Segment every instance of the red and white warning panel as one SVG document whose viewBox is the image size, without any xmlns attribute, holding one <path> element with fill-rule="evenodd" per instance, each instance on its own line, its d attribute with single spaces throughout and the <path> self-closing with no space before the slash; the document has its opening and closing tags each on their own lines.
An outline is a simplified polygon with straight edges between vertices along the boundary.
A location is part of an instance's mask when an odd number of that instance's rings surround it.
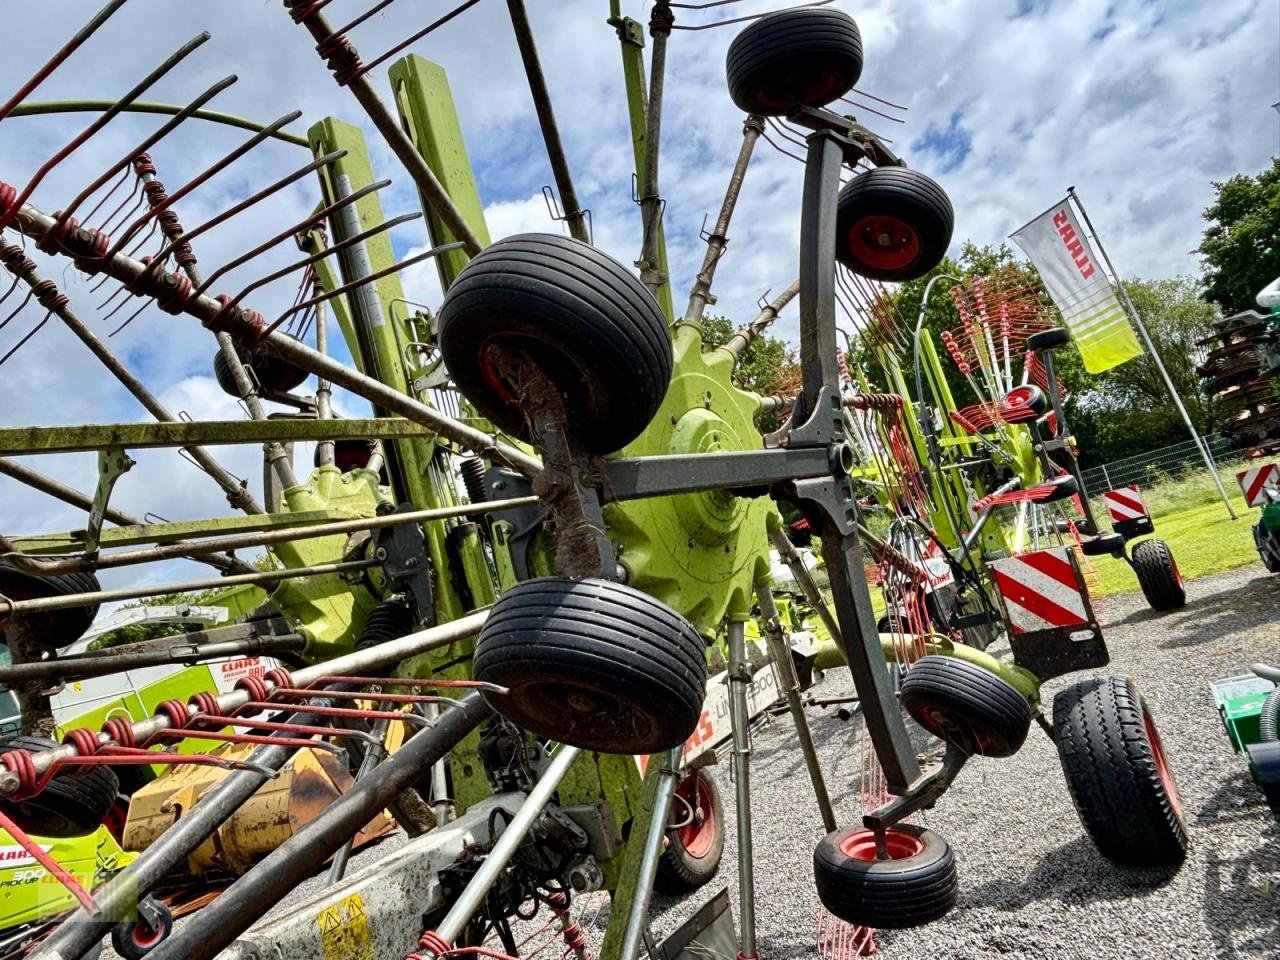
<svg viewBox="0 0 1280 960">
<path fill-rule="evenodd" d="M 1003 607 L 1015 663 L 1044 680 L 1079 670 L 1107 665 L 1109 656 L 1089 600 L 1087 587 L 1074 550 L 1068 547 L 1055 547 L 992 561 L 991 566 L 996 587 Z"/>
<path fill-rule="evenodd" d="M 1154 526 L 1137 485 L 1128 485 L 1103 492 L 1103 500 L 1109 515 L 1114 530 L 1128 540 L 1138 535 L 1153 532 Z"/>
<path fill-rule="evenodd" d="M 1264 466 L 1245 470 L 1237 473 L 1237 481 L 1249 506 L 1261 506 L 1267 501 L 1267 488 L 1274 489 L 1280 488 L 1280 468 L 1275 462 Z"/>
<path fill-rule="evenodd" d="M 997 588 L 1005 602 L 1010 629 L 1016 634 L 1072 626 L 1089 622 L 1085 585 L 1067 547 L 1056 547 L 994 561 L 992 565 Z"/>
</svg>

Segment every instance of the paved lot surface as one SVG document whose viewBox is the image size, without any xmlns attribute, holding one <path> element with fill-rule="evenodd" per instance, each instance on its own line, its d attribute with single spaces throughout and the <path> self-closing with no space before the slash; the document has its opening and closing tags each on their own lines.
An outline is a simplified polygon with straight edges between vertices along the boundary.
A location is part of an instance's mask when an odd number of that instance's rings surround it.
<svg viewBox="0 0 1280 960">
<path fill-rule="evenodd" d="M 1227 960 L 1272 960 L 1280 956 L 1280 824 L 1271 818 L 1241 759 L 1231 752 L 1215 713 L 1208 682 L 1263 659 L 1280 664 L 1280 583 L 1256 566 L 1192 582 L 1186 609 L 1173 614 L 1154 616 L 1137 595 L 1110 598 L 1104 610 L 1112 664 L 1105 672 L 1134 678 L 1152 706 L 1181 792 L 1194 847 L 1182 871 L 1170 881 L 1119 870 L 1100 857 L 1083 833 L 1068 797 L 1053 744 L 1035 730 L 1016 758 L 973 760 L 925 823 L 948 838 L 958 857 L 962 888 L 958 907 L 948 917 L 923 929 L 879 934 L 880 956 L 887 960 L 975 960 L 992 957 L 1062 960 L 1153 960 L 1211 957 Z M 812 884 L 812 849 L 822 830 L 789 719 L 785 716 L 757 732 L 753 767 L 759 954 L 768 960 L 817 957 L 817 903 Z M 853 823 L 861 812 L 855 787 L 861 724 L 815 709 L 812 723 L 841 823 Z M 700 894 L 682 901 L 656 900 L 653 932 L 660 940 L 725 884 L 736 904 L 736 841 L 730 828 L 721 874 Z M 382 855 L 401 838 L 395 837 L 355 857 L 353 869 Z M 819 688 L 820 696 L 839 695 L 849 684 L 834 673 Z M 732 821 L 732 787 L 724 764 L 716 771 Z M 293 893 L 288 903 L 310 896 L 324 883 L 318 876 Z M 603 916 L 588 930 L 598 944 Z"/>
</svg>

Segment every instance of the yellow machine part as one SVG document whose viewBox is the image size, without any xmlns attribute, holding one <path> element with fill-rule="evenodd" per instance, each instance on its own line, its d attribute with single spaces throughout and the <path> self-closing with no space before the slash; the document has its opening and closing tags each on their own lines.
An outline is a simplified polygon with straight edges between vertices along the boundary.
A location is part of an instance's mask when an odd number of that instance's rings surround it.
<svg viewBox="0 0 1280 960">
<path fill-rule="evenodd" d="M 323 750 L 301 749 L 274 780 L 267 782 L 187 858 L 191 874 L 222 873 L 240 875 L 291 837 L 352 786 L 354 780 L 337 757 Z M 123 836 L 123 848 L 132 851 L 144 851 L 229 773 L 226 769 L 210 766 L 178 765 L 133 794 Z M 356 836 L 353 847 L 360 847 L 394 830 L 392 819 L 381 811 Z M 226 760 L 245 760 L 253 752 L 254 745 L 229 745 L 214 752 Z"/>
</svg>

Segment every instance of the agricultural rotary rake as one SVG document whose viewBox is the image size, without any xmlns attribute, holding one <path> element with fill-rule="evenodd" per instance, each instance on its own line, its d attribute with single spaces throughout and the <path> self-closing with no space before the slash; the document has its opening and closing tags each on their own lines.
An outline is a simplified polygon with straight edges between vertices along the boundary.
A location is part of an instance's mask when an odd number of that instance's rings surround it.
<svg viewBox="0 0 1280 960">
<path fill-rule="evenodd" d="M 394 113 L 371 82 L 370 72 L 476 4 L 466 2 L 366 64 L 348 36 L 392 3 L 384 0 L 335 31 L 320 0 L 289 0 L 285 9 L 311 36 L 338 84 L 350 90 L 421 195 L 430 243 L 423 253 L 396 261 L 387 234 L 417 215 L 384 218 L 360 131 L 330 118 L 299 138 L 284 131 L 296 114 L 264 127 L 171 193 L 156 179 L 166 138 L 189 120 L 219 119 L 204 108 L 233 77 L 170 110 L 141 103 L 143 93 L 201 46 L 203 35 L 185 45 L 43 165 L 24 187 L 0 187 L 3 260 L 26 297 L 75 333 L 158 422 L 3 431 L 5 454 L 99 450 L 99 482 L 92 498 L 8 460 L 4 472 L 90 510 L 85 531 L 5 540 L 4 625 L 25 710 L 39 718 L 48 683 L 111 668 L 102 658 L 41 660 L 82 632 L 95 603 L 187 588 L 97 590 L 93 572 L 178 557 L 196 557 L 224 573 L 215 583 L 270 586 L 270 607 L 238 626 L 237 649 L 294 650 L 305 665 L 243 680 L 233 692 L 164 703 L 154 716 L 68 732 L 62 744 L 10 749 L 0 759 L 5 825 L 18 838 L 43 828 L 76 787 L 111 788 L 112 767 L 226 762 L 166 747 L 228 727 L 261 746 L 133 862 L 33 947 L 35 957 L 78 958 L 133 906 L 142 914 L 123 929 L 156 957 L 295 955 L 435 956 L 517 949 L 510 921 L 546 907 L 568 952 L 585 956 L 585 934 L 569 912 L 576 895 L 603 887 L 614 895 L 603 955 L 636 957 L 673 805 L 696 818 L 700 801 L 676 803 L 683 745 L 701 721 L 708 640 L 727 633 L 741 875 L 741 954 L 755 956 L 745 625 L 757 598 L 778 666 L 789 662 L 768 586 L 768 542 L 787 548 L 771 498 L 795 503 L 824 545 L 837 650 L 852 672 L 889 801 L 853 830 L 838 831 L 796 697 L 789 697 L 827 831 L 815 859 L 822 903 L 849 924 L 902 927 L 939 917 L 955 901 L 955 862 L 941 837 L 902 821 L 937 800 L 968 754 L 953 745 L 941 772 L 922 775 L 885 662 L 903 633 L 882 640 L 863 573 L 862 543 L 885 550 L 862 526 L 852 478 L 856 458 L 846 410 L 901 408 L 901 401 L 846 397 L 836 354 L 837 259 L 863 276 L 907 280 L 933 268 L 950 242 L 951 207 L 937 185 L 904 166 L 878 136 L 829 108 L 861 75 L 861 41 L 852 20 L 837 11 L 807 7 L 754 19 L 728 52 L 729 92 L 747 113 L 741 149 L 685 313 L 675 316 L 666 269 L 658 152 L 666 52 L 676 5 L 656 3 L 649 26 L 654 48 L 645 92 L 642 26 L 612 10 L 627 76 L 643 226 L 639 277 L 590 245 L 589 218 L 578 203 L 523 3 L 507 2 L 571 237 L 528 233 L 490 243 L 443 71 L 411 54 L 390 67 Z M 328 732 L 354 752 L 390 722 L 420 727 L 390 759 L 366 766 L 353 789 L 162 943 L 150 893 L 299 747 Z M 704 350 L 699 327 L 752 150 L 771 131 L 804 139 L 800 277 L 720 350 Z M 124 327 L 149 307 L 200 322 L 217 338 L 216 379 L 243 402 L 249 421 L 185 422 L 162 406 L 92 330 L 34 257 L 67 258 L 83 273 L 120 286 L 102 308 L 104 326 L 140 298 Z M 246 516 L 206 522 L 139 523 L 109 506 L 112 488 L 130 468 L 127 449 L 181 446 Z M 305 906 L 249 928 L 383 807 L 401 810 L 427 770 L 434 800 L 447 785 L 458 813 L 377 866 L 336 882 Z M 41 180 L 117 115 L 146 106 L 171 116 L 52 216 L 32 201 Z M 190 230 L 178 218 L 176 204 L 270 138 L 301 143 L 312 160 Z M 195 240 L 314 173 L 321 183 L 316 212 L 203 275 Z M 791 300 L 799 298 L 803 384 L 796 398 L 761 398 L 732 384 L 733 361 Z M 263 442 L 267 484 L 261 504 L 205 448 L 231 442 Z M 432 259 L 446 294 L 435 317 L 405 302 L 398 272 Z M 10 125 L 36 87 L 125 4 L 113 0 L 0 110 Z M 294 238 L 305 256 L 215 296 L 219 282 Z M 247 304 L 289 277 L 296 299 L 270 321 Z M 331 406 L 334 387 L 371 402 L 374 419 L 338 419 Z M 300 482 L 286 444 L 317 440 L 315 472 Z M 327 313 L 333 311 L 356 368 L 328 356 Z M 785 406 L 791 415 L 780 433 L 762 439 L 754 417 Z M 266 545 L 276 569 L 247 569 L 234 550 Z M 457 699 L 421 692 L 474 687 Z M 293 392 L 315 374 L 314 398 Z M 296 411 L 270 418 L 268 402 Z"/>
</svg>

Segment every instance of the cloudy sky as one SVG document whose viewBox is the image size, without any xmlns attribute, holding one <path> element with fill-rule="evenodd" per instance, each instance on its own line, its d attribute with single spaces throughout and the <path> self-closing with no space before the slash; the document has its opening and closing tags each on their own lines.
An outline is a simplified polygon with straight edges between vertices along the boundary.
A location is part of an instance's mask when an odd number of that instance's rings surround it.
<svg viewBox="0 0 1280 960">
<path fill-rule="evenodd" d="M 1075 184 L 1123 273 L 1154 277 L 1196 272 L 1201 212 L 1212 196 L 1211 181 L 1261 169 L 1280 146 L 1280 5 L 1271 0 L 836 0 L 861 27 L 867 63 L 851 112 L 947 189 L 956 211 L 956 238 L 996 244 Z M 224 75 L 240 78 L 210 106 L 265 122 L 299 108 L 295 133 L 327 114 L 363 123 L 356 101 L 335 84 L 278 0 L 132 0 L 32 99 L 115 98 L 186 40 L 206 29 L 214 36 L 144 98 L 184 103 Z M 551 179 L 503 0 L 485 0 L 413 48 L 448 69 L 492 235 L 561 228 L 550 220 L 540 189 Z M 618 50 L 605 0 L 527 0 L 579 192 L 593 213 L 596 242 L 627 263 L 639 254 L 639 212 L 631 201 L 631 155 Z M 701 262 L 699 227 L 718 207 L 741 136 L 741 118 L 724 90 L 723 55 L 738 26 L 675 33 L 670 45 L 663 142 L 662 189 L 677 304 Z M 758 297 L 795 277 L 801 165 L 763 142 L 751 167 L 717 280 L 718 310 L 742 321 L 753 317 Z M 51 323 L 0 370 L 0 425 L 141 420 L 145 414 L 69 333 Z M 243 415 L 211 380 L 212 338 L 192 321 L 149 310 L 110 342 L 165 403 L 198 419 Z M 117 486 L 116 504 L 173 520 L 226 513 L 226 503 L 210 480 L 171 452 L 138 453 L 139 465 Z M 0 99 L 6 98 L 99 4 L 87 0 L 8 1 Z M 36 206 L 55 211 L 160 123 L 155 118 L 124 117 L 56 168 L 34 194 Z M 256 151 L 183 202 L 179 213 L 191 227 L 309 159 L 298 147 L 273 143 Z M 317 199 L 309 181 L 201 238 L 197 251 L 206 272 L 297 220 Z M 89 121 L 83 116 L 10 118 L 0 125 L 0 179 L 22 186 L 41 163 Z M 151 152 L 171 189 L 243 140 L 243 132 L 191 122 Z M 0 476 L 0 532 L 9 534 L 82 527 L 84 515 Z M 451 8 L 452 0 L 400 0 L 351 33 L 366 61 Z M 97 308 L 113 288 L 95 292 L 64 264 L 41 259 L 41 266 L 66 289 L 78 314 L 104 336 L 113 326 Z M 389 214 L 414 209 L 413 189 L 370 129 L 377 173 L 396 181 L 383 197 Z M 678 10 L 678 24 L 693 26 L 788 6 L 777 0 L 746 0 L 704 11 Z M 92 489 L 93 456 L 31 457 L 27 462 L 81 488 Z M 220 459 L 260 491 L 260 454 L 251 448 L 221 449 Z M 439 286 L 429 265 L 406 275 L 409 296 L 435 305 Z M 0 330 L 0 356 L 41 318 L 29 308 Z M 270 318 L 292 299 L 295 289 L 283 280 L 253 301 Z M 225 279 L 230 294 L 290 255 L 286 249 Z M 325 11 L 334 24 L 346 23 L 374 0 L 334 0 Z M 407 254 L 427 243 L 420 224 L 395 234 L 396 249 Z M 142 576 L 160 582 L 207 569 L 175 563 Z M 623 13 L 647 21 L 649 2 L 622 0 Z M 777 326 L 781 335 L 795 336 L 794 308 Z M 137 573 L 104 577 L 111 585 L 137 581 Z M 362 415 L 360 401 L 344 398 L 345 413 Z M 0 322 L 18 305 L 12 297 L 0 307 Z"/>
</svg>

